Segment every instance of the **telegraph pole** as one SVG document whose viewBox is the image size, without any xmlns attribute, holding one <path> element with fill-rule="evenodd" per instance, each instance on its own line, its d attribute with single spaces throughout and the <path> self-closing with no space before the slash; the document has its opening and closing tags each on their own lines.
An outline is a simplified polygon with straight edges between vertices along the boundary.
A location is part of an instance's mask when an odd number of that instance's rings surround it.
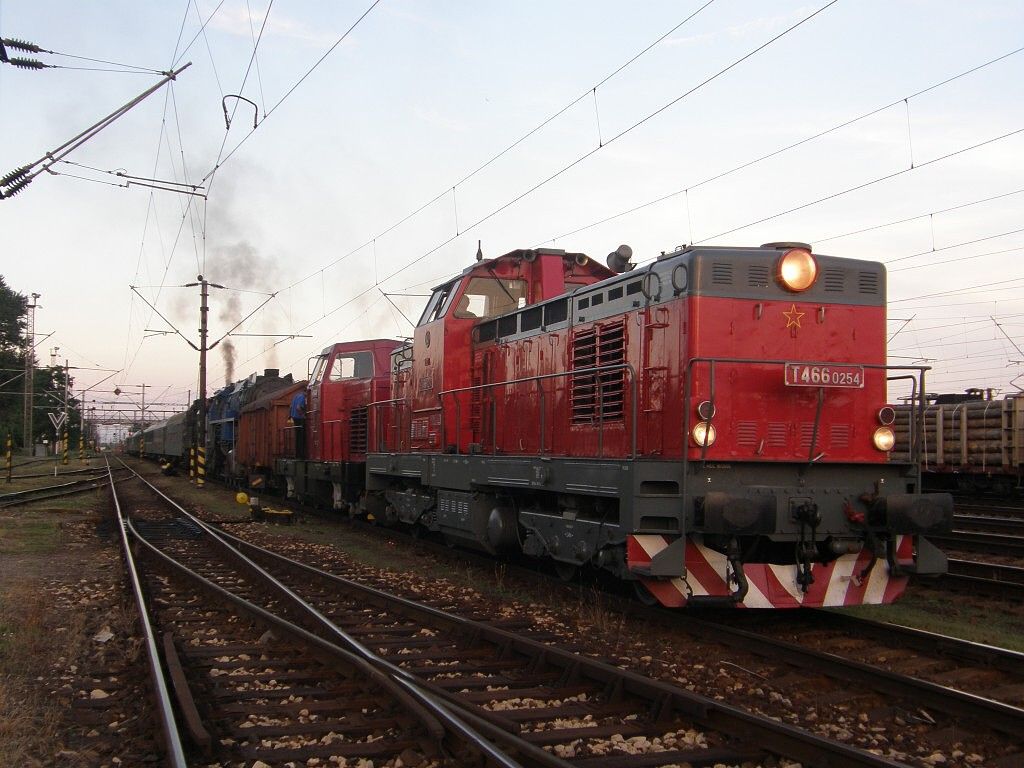
<svg viewBox="0 0 1024 768">
<path fill-rule="evenodd" d="M 66 357 L 64 369 L 65 377 L 64 407 L 63 434 L 63 453 L 62 464 L 67 465 L 68 461 L 69 443 L 69 425 L 68 421 L 70 392 L 69 379 L 69 362 Z"/>
<path fill-rule="evenodd" d="M 33 428 L 33 413 L 34 347 L 35 325 L 35 311 L 38 307 L 37 300 L 42 295 L 37 293 L 31 293 L 32 303 L 28 304 L 29 318 L 26 340 L 25 365 L 25 395 L 23 447 L 27 447 L 30 457 L 34 451 Z"/>
<path fill-rule="evenodd" d="M 201 288 L 200 333 L 199 396 L 199 416 L 197 428 L 196 479 L 197 487 L 202 488 L 205 482 L 205 459 L 207 424 L 207 409 L 206 394 L 207 388 L 208 308 L 209 282 L 200 274 L 197 278 Z"/>
</svg>

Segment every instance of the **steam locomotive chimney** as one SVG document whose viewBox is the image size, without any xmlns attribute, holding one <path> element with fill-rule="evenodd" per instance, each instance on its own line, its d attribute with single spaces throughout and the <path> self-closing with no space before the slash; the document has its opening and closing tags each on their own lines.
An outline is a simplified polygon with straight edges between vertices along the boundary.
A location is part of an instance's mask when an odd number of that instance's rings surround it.
<svg viewBox="0 0 1024 768">
<path fill-rule="evenodd" d="M 279 369 L 275 368 L 269 368 L 264 370 L 264 376 L 268 378 L 275 378 L 279 377 Z"/>
</svg>

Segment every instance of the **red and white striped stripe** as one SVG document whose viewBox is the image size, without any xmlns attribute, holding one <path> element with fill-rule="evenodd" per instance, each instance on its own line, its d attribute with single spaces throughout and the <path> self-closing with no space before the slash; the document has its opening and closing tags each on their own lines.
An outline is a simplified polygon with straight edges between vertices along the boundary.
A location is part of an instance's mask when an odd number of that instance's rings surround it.
<svg viewBox="0 0 1024 768">
<path fill-rule="evenodd" d="M 784 608 L 842 606 L 892 603 L 901 596 L 908 582 L 907 575 L 892 576 L 884 556 L 880 557 L 864 580 L 857 578 L 870 561 L 870 553 L 865 549 L 859 553 L 844 555 L 829 564 L 812 563 L 813 582 L 805 593 L 797 582 L 798 566 L 761 563 L 745 563 L 743 568 L 750 587 L 745 598 L 737 607 L 758 608 Z M 666 579 L 640 578 L 645 587 L 666 607 L 681 607 L 687 603 L 687 583 L 694 596 L 728 596 L 732 590 L 726 579 L 728 563 L 725 555 L 704 545 L 701 534 L 688 535 L 685 551 L 686 583 L 680 578 Z M 630 535 L 626 544 L 629 569 L 648 566 L 653 557 L 669 545 L 673 539 L 659 535 Z M 898 535 L 896 551 L 898 563 L 910 565 L 913 558 L 913 540 L 911 536 Z"/>
</svg>

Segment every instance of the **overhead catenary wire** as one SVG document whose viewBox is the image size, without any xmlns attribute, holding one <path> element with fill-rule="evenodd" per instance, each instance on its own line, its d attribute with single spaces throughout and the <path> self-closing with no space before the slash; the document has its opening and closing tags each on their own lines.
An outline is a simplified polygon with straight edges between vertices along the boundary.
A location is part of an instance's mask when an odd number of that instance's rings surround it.
<svg viewBox="0 0 1024 768">
<path fill-rule="evenodd" d="M 921 257 L 946 250 L 995 239 L 1013 234 L 1024 232 L 1024 228 L 1019 228 L 1007 231 L 950 245 L 932 249 L 913 254 L 885 260 L 885 264 L 890 264 Z M 917 267 L 910 266 L 903 269 L 913 269 Z M 943 263 L 951 263 L 949 262 L 940 262 Z"/>
<path fill-rule="evenodd" d="M 1018 252 L 1024 249 L 1024 245 L 1011 248 L 968 255 L 940 261 L 898 268 L 890 271 L 891 273 L 895 273 L 923 268 L 942 266 L 943 265 L 977 259 L 989 256 Z M 954 245 L 945 247 L 949 249 L 960 247 L 967 243 L 959 243 Z M 936 249 L 927 253 L 944 250 L 945 249 Z M 968 241 L 970 243 L 979 241 Z M 1003 235 L 992 236 L 998 237 Z"/>
<path fill-rule="evenodd" d="M 608 82 L 708 7 L 715 0 L 709 0 L 627 60 L 598 82 L 564 105 L 510 144 L 506 146 L 431 198 L 397 220 L 365 242 L 338 258 L 289 285 L 285 289 L 292 288 L 320 274 L 388 234 L 451 193 L 458 187 L 464 184 L 590 95 L 592 91 Z M 270 111 L 276 109 L 284 100 L 325 58 L 326 53 L 285 95 Z M 375 2 L 364 14 L 369 13 L 377 3 Z M 270 115 L 268 111 L 263 119 Z M 362 20 L 362 16 L 356 23 Z M 344 35 L 338 42 L 344 39 Z"/>
<path fill-rule="evenodd" d="M 1011 191 L 966 202 L 893 221 L 866 227 L 826 237 L 813 237 L 808 241 L 817 244 L 847 237 L 918 220 L 923 218 L 927 218 L 946 213 L 1024 193 L 1024 188 L 1020 188 Z"/>
<path fill-rule="evenodd" d="M 901 104 L 906 100 L 918 97 L 1001 62 L 1024 51 L 1022 46 L 916 91 L 908 95 L 872 109 L 854 117 L 846 119 L 827 128 L 797 141 L 781 147 L 703 179 L 644 202 L 563 233 L 539 241 L 532 247 L 538 247 L 545 243 L 552 243 L 655 205 L 681 195 L 685 195 L 698 188 L 714 182 L 807 144 L 874 116 Z M 823 239 L 819 238 L 813 242 L 824 242 L 827 238 Z"/>
<path fill-rule="evenodd" d="M 154 220 L 158 229 L 158 219 L 155 212 L 155 194 L 151 192 L 148 199 L 133 281 L 138 282 L 150 219 Z M 126 338 L 124 358 L 122 368 L 125 377 L 127 377 L 141 350 L 144 339 L 140 340 L 129 362 L 129 356 L 131 341 L 132 318 L 135 310 L 134 291 L 130 295 L 128 318 L 129 333 Z M 166 91 L 158 134 L 152 174 L 156 175 L 159 165 L 166 125 L 167 110 L 171 102 L 173 86 Z M 192 0 L 185 0 L 185 8 L 171 57 L 172 63 L 170 69 L 174 68 L 179 60 L 184 56 L 191 44 L 178 56 L 190 12 Z M 221 1 L 207 20 L 208 22 L 223 4 L 224 0 Z M 147 326 L 152 318 L 152 311 L 149 317 L 141 326 Z M 163 282 L 166 278 L 167 271 L 165 268 Z M 160 293 L 159 288 L 156 295 L 158 301 Z"/>
<path fill-rule="evenodd" d="M 984 288 L 991 288 L 994 286 L 1005 286 L 1009 283 L 1018 283 L 1024 280 L 1024 276 L 1013 278 L 943 291 L 896 299 L 889 299 L 889 304 L 899 303 L 907 301 L 911 301 L 940 296 L 963 294 Z M 1016 290 L 1019 286 L 994 288 L 992 290 Z"/>
<path fill-rule="evenodd" d="M 724 75 L 836 4 L 839 0 L 831 0 L 777 34 L 682 93 L 647 114 L 608 139 L 601 145 L 586 152 L 571 162 L 463 229 L 461 234 L 465 234 L 517 203 L 594 155 L 648 122 Z M 452 241 L 456 238 L 449 238 L 403 266 L 386 277 L 382 282 L 394 278 Z"/>
<path fill-rule="evenodd" d="M 208 183 L 208 188 L 212 191 L 215 175 L 221 164 L 221 160 L 227 143 L 231 123 L 237 111 L 240 99 L 236 98 L 229 118 L 225 109 L 226 129 L 222 139 L 212 171 L 200 181 Z M 257 54 L 257 51 L 267 24 L 275 0 L 270 0 L 259 33 L 253 45 L 253 50 L 237 93 L 243 93 Z M 201 271 L 205 271 L 206 259 L 206 237 L 208 208 L 204 206 L 203 215 L 202 261 L 203 266 Z M 254 120 L 253 132 L 258 124 L 258 110 Z M 221 89 L 222 103 L 223 105 L 225 97 Z"/>
<path fill-rule="evenodd" d="M 839 0 L 832 0 L 823 5 L 698 83 L 659 107 L 648 113 L 604 142 L 602 146 L 589 150 L 562 168 L 461 230 L 460 235 L 453 235 L 373 284 L 300 328 L 300 332 L 304 331 L 377 289 L 381 285 L 399 275 L 476 227 L 500 213 L 619 139 L 625 136 L 684 99 L 714 81 L 834 5 Z M 287 290 L 322 272 L 322 268 L 280 290 Z M 370 240 L 334 262 L 335 263 L 373 243 Z"/>
<path fill-rule="evenodd" d="M 265 110 L 263 118 L 257 122 L 256 126 L 248 133 L 223 158 L 219 154 L 212 169 L 201 179 L 205 181 L 212 178 L 223 164 L 227 162 L 237 151 L 270 116 L 321 64 L 351 33 L 369 14 L 378 5 L 381 0 L 375 0 L 338 39 L 285 93 L 269 110 Z M 223 152 L 224 145 L 222 143 L 221 152 Z"/>
<path fill-rule="evenodd" d="M 1014 130 L 959 149 L 903 169 L 877 177 L 847 188 L 740 225 L 697 241 L 697 244 L 706 243 L 710 241 L 822 203 L 900 176 L 917 171 L 921 169 L 970 151 L 975 150 L 1020 134 L 1024 132 L 1024 128 L 1019 128 Z"/>
<path fill-rule="evenodd" d="M 299 332 L 304 331 L 377 289 L 381 285 L 396 277 L 450 243 L 534 192 L 601 150 L 643 125 L 692 94 L 714 81 L 834 5 L 839 0 L 832 0 L 815 10 L 698 83 L 659 107 L 648 113 L 604 142 L 603 146 L 591 149 L 568 164 L 463 229 L 460 234 L 448 238 L 360 292 L 300 328 Z M 293 283 L 280 290 L 287 290 L 307 280 L 309 276 Z M 347 254 L 355 253 L 370 244 L 372 240 Z M 322 269 L 310 275 L 320 274 Z"/>
</svg>

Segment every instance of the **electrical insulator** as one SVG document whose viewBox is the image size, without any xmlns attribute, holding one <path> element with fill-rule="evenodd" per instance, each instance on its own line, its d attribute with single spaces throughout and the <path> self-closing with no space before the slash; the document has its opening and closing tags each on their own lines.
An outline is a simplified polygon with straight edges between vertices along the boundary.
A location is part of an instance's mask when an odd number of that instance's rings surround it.
<svg viewBox="0 0 1024 768">
<path fill-rule="evenodd" d="M 8 63 L 16 67 L 28 69 L 41 69 L 49 67 L 39 60 L 16 57 L 10 57 Z"/>
<path fill-rule="evenodd" d="M 29 168 L 28 165 L 15 170 L 0 178 L 0 186 L 6 186 L 23 177 L 28 172 Z"/>
<path fill-rule="evenodd" d="M 0 192 L 0 197 L 9 198 L 17 194 L 25 188 L 34 179 L 30 178 L 20 180 L 6 189 L 1 191 Z"/>
<path fill-rule="evenodd" d="M 5 38 L 0 41 L 5 46 L 12 49 L 35 53 L 43 52 L 43 49 L 39 45 L 16 39 L 9 39 Z"/>
</svg>

